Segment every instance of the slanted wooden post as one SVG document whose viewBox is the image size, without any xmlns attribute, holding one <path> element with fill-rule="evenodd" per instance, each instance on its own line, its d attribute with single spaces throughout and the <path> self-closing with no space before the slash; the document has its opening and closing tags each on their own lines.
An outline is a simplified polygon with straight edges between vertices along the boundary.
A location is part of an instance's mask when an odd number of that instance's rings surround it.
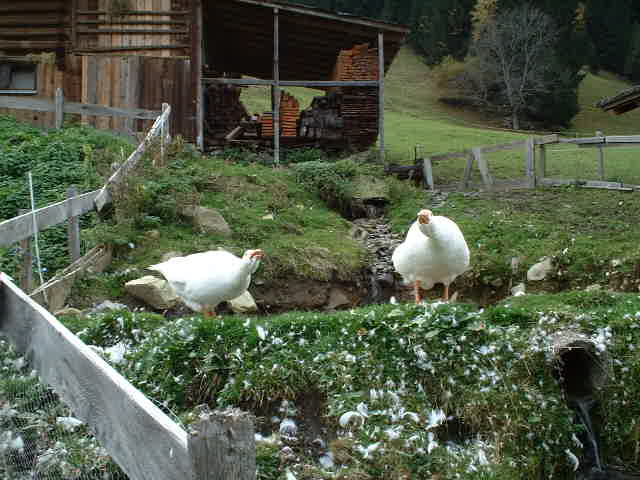
<svg viewBox="0 0 640 480">
<path fill-rule="evenodd" d="M 274 163 L 277 167 L 280 162 L 280 105 L 281 95 L 279 81 L 280 83 L 279 54 L 279 8 L 273 8 L 274 20 L 273 71 L 274 83 L 272 90 L 272 95 L 273 113 L 272 117 L 273 121 L 274 149 Z"/>
<path fill-rule="evenodd" d="M 194 480 L 254 480 L 256 469 L 256 454 L 253 418 L 248 414 L 235 409 L 226 411 L 219 411 L 201 415 L 199 420 L 192 426 L 188 441 L 188 449 L 194 471 Z"/>
<path fill-rule="evenodd" d="M 526 141 L 525 166 L 525 170 L 527 185 L 530 188 L 535 188 L 536 183 L 535 168 L 535 143 L 533 137 L 529 137 Z"/>
<path fill-rule="evenodd" d="M 424 178 L 427 186 L 429 190 L 434 190 L 435 188 L 433 175 L 433 171 L 431 158 L 427 156 L 423 158 L 423 168 Z"/>
<path fill-rule="evenodd" d="M 485 186 L 488 190 L 492 190 L 494 183 L 494 181 L 489 171 L 488 164 L 486 160 L 482 155 L 482 150 L 478 147 L 474 147 L 472 151 L 473 156 L 479 169 Z"/>
<path fill-rule="evenodd" d="M 161 125 L 160 140 L 160 160 L 159 165 L 154 166 L 165 166 L 166 154 L 165 147 L 168 140 L 169 116 L 165 116 L 165 113 L 169 106 L 167 103 L 162 103 L 162 111 L 163 121 Z"/>
<path fill-rule="evenodd" d="M 58 129 L 62 128 L 63 124 L 64 116 L 64 96 L 62 88 L 57 88 L 55 92 L 55 128 Z"/>
<path fill-rule="evenodd" d="M 385 62 L 384 49 L 384 33 L 380 30 L 378 33 L 378 91 L 379 95 L 378 114 L 379 144 L 379 157 L 380 163 L 384 163 L 385 159 L 385 143 L 384 120 L 384 80 L 385 74 L 384 66 Z"/>
<path fill-rule="evenodd" d="M 474 159 L 474 154 L 471 152 L 469 152 L 467 159 L 463 176 L 462 186 L 463 190 L 469 188 Z"/>
<path fill-rule="evenodd" d="M 604 171 L 604 148 L 602 144 L 601 144 L 597 146 L 598 152 L 598 170 L 599 178 L 600 180 L 604 180 L 605 176 Z M 599 131 L 596 131 L 596 136 L 600 137 L 604 136 L 603 132 Z"/>
<path fill-rule="evenodd" d="M 31 250 L 31 236 L 25 239 L 20 241 L 20 247 L 22 251 L 22 264 L 20 274 L 20 287 L 23 291 L 28 293 L 32 291 L 34 285 L 33 270 L 33 256 Z M 20 209 L 19 214 L 22 215 L 31 211 L 27 209 Z"/>
<path fill-rule="evenodd" d="M 71 215 L 72 209 L 72 199 L 77 196 L 78 192 L 76 187 L 73 185 L 67 189 L 68 209 L 69 214 L 67 230 L 68 234 L 68 244 L 71 262 L 73 262 L 80 258 L 80 240 L 79 217 Z"/>
</svg>

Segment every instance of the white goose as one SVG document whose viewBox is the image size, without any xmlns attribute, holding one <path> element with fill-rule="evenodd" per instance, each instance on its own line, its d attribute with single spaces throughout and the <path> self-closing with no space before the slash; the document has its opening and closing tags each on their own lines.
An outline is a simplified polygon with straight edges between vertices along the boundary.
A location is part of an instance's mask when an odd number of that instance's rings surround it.
<svg viewBox="0 0 640 480">
<path fill-rule="evenodd" d="M 423 209 L 417 214 L 417 219 L 410 228 L 404 241 L 393 252 L 392 259 L 395 269 L 403 278 L 405 284 L 413 284 L 416 304 L 422 300 L 421 289 L 429 290 L 437 283 L 442 283 L 444 287 L 443 301 L 449 301 L 449 286 L 457 276 L 466 271 L 469 266 L 470 254 L 467 244 L 461 231 L 455 222 L 444 216 L 434 216 L 430 210 Z"/>
<path fill-rule="evenodd" d="M 160 272 L 166 279 L 176 293 L 188 307 L 197 312 L 202 312 L 205 317 L 216 316 L 216 308 L 220 302 L 231 300 L 243 294 L 249 286 L 252 274 L 256 271 L 263 256 L 262 250 L 246 250 L 242 259 L 224 250 L 210 251 L 193 254 L 183 257 L 175 257 L 161 263 L 150 266 L 149 269 Z"/>
</svg>

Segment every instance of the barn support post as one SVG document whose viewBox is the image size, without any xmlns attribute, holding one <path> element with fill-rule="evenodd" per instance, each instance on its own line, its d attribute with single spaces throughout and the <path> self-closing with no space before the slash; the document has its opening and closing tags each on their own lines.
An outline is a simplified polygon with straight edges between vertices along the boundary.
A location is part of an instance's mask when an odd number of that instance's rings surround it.
<svg viewBox="0 0 640 480">
<path fill-rule="evenodd" d="M 55 129 L 61 129 L 63 125 L 64 115 L 64 96 L 62 88 L 58 87 L 55 92 Z"/>
<path fill-rule="evenodd" d="M 193 0 L 192 7 L 191 46 L 191 79 L 192 91 L 195 96 L 194 103 L 195 125 L 196 144 L 199 150 L 204 150 L 204 123 L 203 100 L 202 73 L 202 0 Z"/>
<path fill-rule="evenodd" d="M 273 39 L 274 43 L 273 58 L 273 74 L 274 84 L 272 89 L 273 134 L 274 142 L 274 163 L 277 167 L 280 163 L 280 82 L 279 53 L 279 8 L 273 8 L 274 22 L 274 28 Z"/>
<path fill-rule="evenodd" d="M 67 190 L 68 208 L 69 215 L 67 227 L 68 239 L 68 244 L 71 262 L 73 262 L 79 259 L 81 250 L 80 247 L 80 240 L 79 217 L 72 215 L 73 208 L 72 205 L 72 199 L 77 196 L 78 192 L 75 185 L 71 185 Z"/>
<path fill-rule="evenodd" d="M 33 267 L 33 257 L 31 249 L 31 236 L 25 239 L 20 241 L 20 246 L 22 253 L 22 263 L 20 273 L 20 288 L 26 292 L 31 292 L 34 286 Z M 25 209 L 19 209 L 19 216 L 27 213 L 31 210 Z"/>
<path fill-rule="evenodd" d="M 202 414 L 199 419 L 192 427 L 188 440 L 188 447 L 194 474 L 194 480 L 255 480 L 256 464 L 256 452 L 254 434 L 254 422 L 252 417 L 248 414 L 235 409 Z"/>
<path fill-rule="evenodd" d="M 379 95 L 378 116 L 379 142 L 379 159 L 382 164 L 385 160 L 385 144 L 384 121 L 384 65 L 385 61 L 384 54 L 384 33 L 380 30 L 378 33 L 378 91 Z"/>
</svg>

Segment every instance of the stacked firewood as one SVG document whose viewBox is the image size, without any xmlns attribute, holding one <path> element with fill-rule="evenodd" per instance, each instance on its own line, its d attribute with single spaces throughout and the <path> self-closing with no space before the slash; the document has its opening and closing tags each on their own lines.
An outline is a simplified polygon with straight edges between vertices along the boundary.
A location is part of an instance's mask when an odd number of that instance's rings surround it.
<svg viewBox="0 0 640 480">
<path fill-rule="evenodd" d="M 365 150 L 375 143 L 378 133 L 378 92 L 376 87 L 341 87 L 342 97 L 340 114 L 344 122 L 344 135 L 350 146 L 358 150 Z M 378 54 L 377 49 L 370 49 L 368 44 L 355 45 L 351 50 L 344 50 L 340 52 L 334 70 L 334 80 L 347 81 L 378 80 Z"/>
<path fill-rule="evenodd" d="M 280 133 L 282 137 L 297 137 L 297 124 L 300 116 L 299 103 L 295 97 L 282 90 L 280 102 Z M 273 112 L 265 112 L 260 116 L 260 121 L 262 129 L 262 137 L 274 136 Z"/>
<path fill-rule="evenodd" d="M 244 118 L 248 118 L 248 114 L 244 106 L 240 100 L 241 88 L 234 85 L 216 84 L 212 84 L 205 90 L 205 135 L 207 143 L 211 145 L 219 145 L 224 143 L 227 134 L 239 125 Z"/>
</svg>

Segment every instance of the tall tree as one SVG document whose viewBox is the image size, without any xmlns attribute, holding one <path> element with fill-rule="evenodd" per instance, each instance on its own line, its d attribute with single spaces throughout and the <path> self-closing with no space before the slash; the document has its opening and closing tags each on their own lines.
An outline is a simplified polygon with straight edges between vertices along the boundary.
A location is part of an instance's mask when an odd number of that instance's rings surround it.
<svg viewBox="0 0 640 480">
<path fill-rule="evenodd" d="M 495 100 L 504 102 L 507 106 L 512 119 L 513 129 L 519 129 L 520 116 L 532 98 L 548 92 L 552 87 L 548 74 L 554 65 L 553 50 L 557 36 L 557 29 L 551 18 L 540 10 L 527 4 L 522 5 L 498 14 L 479 28 L 477 36 L 472 45 L 471 53 L 475 58 L 475 74 L 482 80 L 477 84 L 490 86 L 498 90 L 494 94 Z"/>
<path fill-rule="evenodd" d="M 637 14 L 638 6 L 633 6 L 634 0 L 616 0 L 614 7 L 611 0 L 588 0 L 586 3 L 585 18 L 587 30 L 596 48 L 600 67 L 619 73 L 623 73 L 630 46 L 634 14 Z"/>
</svg>

